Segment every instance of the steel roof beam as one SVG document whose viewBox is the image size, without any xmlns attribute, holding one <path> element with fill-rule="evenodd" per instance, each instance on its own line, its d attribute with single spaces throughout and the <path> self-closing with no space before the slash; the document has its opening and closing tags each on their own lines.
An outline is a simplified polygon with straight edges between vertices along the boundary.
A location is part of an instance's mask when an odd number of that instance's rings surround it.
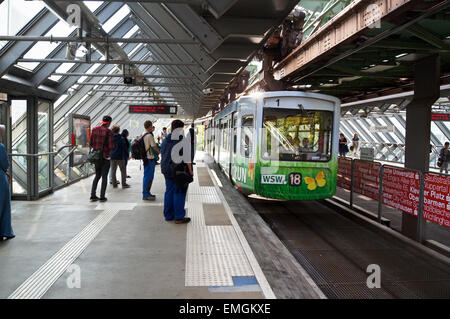
<svg viewBox="0 0 450 319">
<path fill-rule="evenodd" d="M 170 65 L 195 66 L 198 64 L 194 62 L 184 62 L 162 61 L 150 61 L 132 60 L 128 61 L 124 60 L 97 60 L 93 61 L 79 60 L 57 59 L 39 59 L 24 58 L 16 60 L 17 62 L 28 63 L 58 63 L 93 64 L 113 64 L 134 65 L 132 64 L 141 65 Z"/>
<path fill-rule="evenodd" d="M 195 45 L 200 45 L 197 41 L 190 40 L 166 39 L 148 39 L 144 38 L 140 39 L 124 38 L 111 38 L 107 37 L 103 38 L 83 37 L 64 37 L 42 36 L 12 36 L 0 35 L 0 41 L 13 41 L 20 42 L 24 41 L 27 42 L 31 41 L 36 42 L 54 42 L 77 43 L 135 43 L 158 44 L 172 44 Z"/>
<path fill-rule="evenodd" d="M 120 74 L 111 74 L 103 73 L 99 74 L 93 73 L 61 73 L 55 72 L 51 74 L 57 76 L 78 76 L 83 77 L 81 76 L 98 77 L 116 77 L 121 78 L 125 76 L 134 76 L 136 75 Z M 189 80 L 193 78 L 191 76 L 173 75 L 165 75 L 145 74 L 141 74 L 143 75 L 139 75 L 139 77 L 151 78 L 160 79 L 170 79 Z"/>
<path fill-rule="evenodd" d="M 51 74 L 54 71 L 60 66 L 60 64 L 46 63 L 42 66 L 37 68 L 38 71 L 33 75 L 32 81 L 35 86 L 42 84 Z M 114 15 L 116 9 L 120 8 L 119 3 L 114 5 L 108 5 L 105 9 L 100 11 L 97 17 L 100 23 L 105 23 L 110 17 Z M 66 54 L 66 45 L 61 44 L 46 57 L 60 59 L 65 58 Z M 121 36 L 125 35 L 132 27 L 132 23 L 126 23 L 126 21 L 122 21 L 119 28 L 114 31 L 114 34 Z M 75 30 L 72 34 L 73 35 L 77 34 Z"/>
<path fill-rule="evenodd" d="M 78 101 L 83 98 L 83 96 L 89 92 L 94 86 L 89 86 L 81 86 L 72 97 L 63 104 L 59 106 L 59 108 L 55 110 L 54 119 L 56 123 L 61 117 L 62 117 L 69 112 Z M 110 71 L 115 67 L 112 65 L 105 65 L 105 66 L 100 67 L 99 73 L 101 71 L 106 72 Z M 137 46 L 137 44 L 130 44 L 124 48 L 126 52 L 132 52 L 133 48 Z M 133 55 L 133 57 L 138 58 L 144 56 L 143 52 L 138 52 Z M 73 85 L 78 78 L 77 76 L 76 80 L 71 83 Z M 65 90 L 62 94 L 66 94 Z"/>
<path fill-rule="evenodd" d="M 171 16 L 167 16 L 167 13 L 163 11 L 171 26 L 171 33 L 164 27 L 167 23 L 160 19 L 157 21 L 153 15 L 157 15 L 157 12 L 145 10 L 147 9 L 139 4 L 129 4 L 130 8 L 135 16 L 137 17 L 136 22 L 146 35 L 150 37 L 158 38 L 162 36 L 167 37 L 173 37 L 191 39 L 191 36 L 184 30 L 178 26 Z M 203 69 L 207 69 L 214 61 L 202 48 L 201 46 L 173 47 L 175 46 L 170 47 L 166 45 L 152 45 L 151 48 L 157 48 L 159 53 L 163 55 L 169 55 L 171 59 L 179 59 L 183 60 L 188 59 L 194 59 L 201 65 Z M 196 69 L 190 71 L 201 80 L 204 80 L 203 72 Z"/>
</svg>

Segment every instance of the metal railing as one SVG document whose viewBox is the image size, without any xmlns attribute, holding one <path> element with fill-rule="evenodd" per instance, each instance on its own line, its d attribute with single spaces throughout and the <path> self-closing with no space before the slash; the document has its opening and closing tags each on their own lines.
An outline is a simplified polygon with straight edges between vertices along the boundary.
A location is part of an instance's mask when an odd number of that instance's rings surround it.
<svg viewBox="0 0 450 319">
<path fill-rule="evenodd" d="M 354 159 L 359 159 L 358 153 L 361 148 L 366 147 L 373 148 L 375 152 L 375 160 L 392 163 L 404 164 L 405 152 L 405 144 L 395 143 L 384 143 L 368 142 L 360 141 L 357 151 L 350 151 L 347 156 Z M 444 147 L 443 145 L 431 145 L 430 160 L 430 168 L 439 169 L 437 165 L 437 161 L 439 157 L 440 149 Z"/>
<path fill-rule="evenodd" d="M 389 168 L 418 174 L 419 179 L 418 190 L 417 215 L 418 220 L 417 225 L 416 240 L 421 243 L 424 243 L 424 210 L 426 183 L 426 177 L 430 174 L 445 177 L 450 177 L 450 174 L 442 174 L 434 172 L 428 172 L 424 173 L 418 170 L 400 167 L 373 161 L 367 161 L 358 159 L 346 158 L 339 158 L 338 171 L 338 187 L 346 189 L 350 191 L 349 205 L 353 210 L 354 206 L 354 193 L 359 194 L 370 198 L 378 202 L 377 215 L 377 222 L 383 224 L 383 205 L 385 205 L 383 200 L 384 190 L 384 185 L 385 169 Z M 377 175 L 376 183 L 367 178 L 368 174 L 362 175 L 358 172 L 360 179 L 357 181 L 355 165 L 360 164 L 369 166 L 374 176 Z M 373 194 L 369 190 L 372 186 L 372 191 L 376 185 L 378 188 L 378 199 L 374 198 Z M 360 188 L 360 192 L 354 190 L 356 185 Z M 397 210 L 402 211 L 402 210 L 391 205 L 387 205 Z M 352 161 L 346 164 L 345 161 Z M 378 166 L 379 164 L 379 171 L 377 174 Z"/>
<path fill-rule="evenodd" d="M 75 168 L 70 166 L 69 158 L 78 148 L 78 146 L 64 145 L 56 151 L 50 152 L 46 152 L 34 154 L 20 153 L 9 153 L 8 155 L 12 160 L 14 157 L 35 158 L 39 158 L 47 156 L 52 159 L 48 163 L 53 163 L 58 155 L 61 155 L 62 157 L 56 165 L 54 165 L 52 173 L 50 171 L 51 176 L 49 176 L 50 180 L 50 189 L 55 190 L 69 185 L 89 176 L 93 173 L 91 168 L 89 164 L 85 163 L 80 165 L 80 169 L 75 170 Z M 63 175 L 65 174 L 65 179 L 60 177 L 56 172 L 56 170 L 61 171 Z M 55 185 L 55 177 L 61 180 L 60 185 Z M 14 161 L 18 166 L 26 171 L 30 168 L 23 168 L 15 159 Z M 66 155 L 62 155 L 63 150 L 70 148 Z M 71 175 L 75 174 L 80 176 L 77 178 L 71 179 Z M 26 181 L 21 181 L 26 185 L 22 185 L 22 187 L 27 187 L 28 180 Z M 12 174 L 13 178 L 15 175 L 13 169 Z M 65 162 L 65 168 L 61 168 Z M 37 172 L 39 175 L 40 171 Z M 79 170 L 81 172 L 76 172 Z M 81 167 L 84 166 L 84 169 Z"/>
</svg>

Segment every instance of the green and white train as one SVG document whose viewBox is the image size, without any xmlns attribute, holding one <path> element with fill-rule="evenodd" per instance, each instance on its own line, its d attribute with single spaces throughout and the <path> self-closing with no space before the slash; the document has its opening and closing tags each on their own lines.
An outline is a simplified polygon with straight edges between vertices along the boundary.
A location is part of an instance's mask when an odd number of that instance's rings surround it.
<svg viewBox="0 0 450 319">
<path fill-rule="evenodd" d="M 338 140 L 340 113 L 340 101 L 334 97 L 320 94 L 290 91 L 260 93 L 244 96 L 233 102 L 212 118 L 205 120 L 205 134 L 204 143 L 205 151 L 210 154 L 238 189 L 247 195 L 255 194 L 268 198 L 291 200 L 313 200 L 331 197 L 336 191 Z"/>
</svg>

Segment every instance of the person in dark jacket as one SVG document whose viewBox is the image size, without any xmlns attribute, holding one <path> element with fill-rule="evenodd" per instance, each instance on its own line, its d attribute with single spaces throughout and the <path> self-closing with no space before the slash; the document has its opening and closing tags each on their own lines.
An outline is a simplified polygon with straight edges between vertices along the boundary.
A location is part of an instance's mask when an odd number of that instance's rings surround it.
<svg viewBox="0 0 450 319">
<path fill-rule="evenodd" d="M 339 145 L 339 154 L 340 156 L 345 158 L 346 157 L 346 153 L 349 152 L 349 149 L 347 144 L 347 140 L 342 132 L 341 134 L 340 132 Z"/>
<path fill-rule="evenodd" d="M 187 187 L 182 189 L 177 186 L 174 179 L 174 173 L 172 169 L 173 164 L 172 151 L 175 145 L 183 142 L 184 136 L 177 137 L 176 131 L 181 129 L 184 127 L 184 123 L 179 120 L 174 120 L 171 125 L 171 133 L 163 141 L 161 145 L 161 171 L 165 178 L 166 185 L 166 189 L 164 197 L 164 216 L 166 221 L 175 220 L 175 223 L 181 224 L 190 222 L 190 218 L 186 217 L 185 203 L 187 191 Z M 186 163 L 190 173 L 193 177 L 192 164 L 190 163 Z"/>
<path fill-rule="evenodd" d="M 126 145 L 125 163 L 125 169 L 127 176 L 125 177 L 130 178 L 132 177 L 127 174 L 127 165 L 130 158 L 130 154 L 131 148 L 130 150 L 131 144 L 128 138 L 129 135 L 129 131 L 126 129 L 124 129 L 121 134 L 124 139 L 125 139 Z"/>
<path fill-rule="evenodd" d="M 111 153 L 111 157 L 112 179 L 113 187 L 116 188 L 118 184 L 117 182 L 116 175 L 117 167 L 119 167 L 121 172 L 121 178 L 122 188 L 128 188 L 131 186 L 126 183 L 126 176 L 125 162 L 127 151 L 127 145 L 125 140 L 120 133 L 120 126 L 114 125 L 112 129 L 112 133 L 114 134 L 114 148 Z"/>
<path fill-rule="evenodd" d="M 112 119 L 110 116 L 107 115 L 103 117 L 101 124 L 93 129 L 90 138 L 90 147 L 93 151 L 102 150 L 102 159 L 95 163 L 95 171 L 96 175 L 93 181 L 90 200 L 94 202 L 100 200 L 98 201 L 104 202 L 108 200 L 105 196 L 107 185 L 107 179 L 110 167 L 110 154 L 114 147 L 114 141 L 112 133 L 109 129 Z M 96 194 L 98 183 L 100 179 L 102 179 L 100 197 L 99 199 Z"/>
<path fill-rule="evenodd" d="M 10 181 L 10 176 L 8 172 L 9 165 L 8 157 L 5 146 L 2 143 L 3 135 L 4 137 L 6 130 L 4 125 L 0 125 L 0 242 L 2 241 L 11 239 L 15 237 L 12 227 L 11 222 L 11 204 Z"/>
</svg>

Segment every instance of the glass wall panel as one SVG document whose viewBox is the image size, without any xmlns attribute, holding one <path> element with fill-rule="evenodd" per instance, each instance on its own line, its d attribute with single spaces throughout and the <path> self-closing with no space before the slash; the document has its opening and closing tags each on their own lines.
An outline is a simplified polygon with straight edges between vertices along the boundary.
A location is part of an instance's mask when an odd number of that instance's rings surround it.
<svg viewBox="0 0 450 319">
<path fill-rule="evenodd" d="M 50 138 L 50 103 L 43 101 L 38 101 L 38 115 L 37 119 L 38 123 L 38 153 L 46 153 L 50 151 L 50 147 L 51 143 Z M 50 188 L 50 156 L 40 156 L 38 159 L 38 177 L 39 191 L 41 191 Z"/>
<path fill-rule="evenodd" d="M 12 148 L 11 150 L 12 154 L 26 154 L 28 149 L 27 148 L 27 100 L 12 100 L 11 103 L 12 136 Z M 27 159 L 25 156 L 12 156 L 12 193 L 23 195 L 27 194 L 28 178 L 27 170 L 28 166 Z"/>
</svg>

